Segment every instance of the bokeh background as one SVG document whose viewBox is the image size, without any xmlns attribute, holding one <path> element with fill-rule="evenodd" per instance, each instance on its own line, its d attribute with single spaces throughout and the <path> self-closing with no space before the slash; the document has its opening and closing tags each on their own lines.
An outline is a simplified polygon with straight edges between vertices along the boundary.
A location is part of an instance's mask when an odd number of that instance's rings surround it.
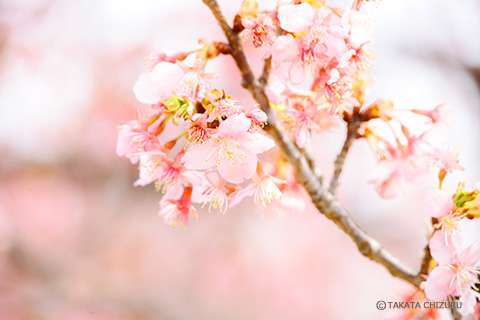
<svg viewBox="0 0 480 320">
<path fill-rule="evenodd" d="M 202 209 L 200 222 L 193 221 L 187 231 L 170 228 L 157 216 L 160 194 L 151 187 L 133 188 L 138 171 L 128 160 L 115 156 L 116 126 L 134 118 L 141 104 L 135 100 L 132 88 L 135 81 L 144 70 L 144 57 L 151 51 L 160 50 L 170 53 L 197 48 L 197 38 L 224 39 L 216 23 L 200 0 L 167 1 L 163 0 L 1 0 L 0 8 L 0 319 L 122 320 L 133 319 L 383 319 L 396 316 L 375 308 L 377 300 L 398 301 L 410 288 L 389 275 L 384 268 L 362 257 L 351 240 L 309 205 L 304 212 L 264 212 L 247 201 L 224 215 Z M 376 13 L 376 37 L 372 47 L 377 57 L 371 73 L 375 80 L 369 95 L 370 102 L 378 98 L 391 98 L 398 108 L 431 108 L 446 101 L 453 109 L 452 124 L 442 138 L 459 142 L 462 148 L 461 164 L 468 170 L 446 177 L 445 188 L 453 193 L 459 181 L 465 181 L 469 187 L 480 180 L 479 108 L 480 60 L 480 3 L 476 0 L 407 0 L 403 1 L 380 1 Z M 421 252 L 425 244 L 427 217 L 422 208 L 425 189 L 436 187 L 435 173 L 422 185 L 410 188 L 406 194 L 392 201 L 381 200 L 367 182 L 375 160 L 366 143 L 358 140 L 348 156 L 340 190 L 340 201 L 349 209 L 359 225 L 412 268 L 418 270 Z M 345 134 L 341 126 L 338 131 L 314 137 L 314 149 L 319 165 L 328 178 Z M 223 56 L 206 68 L 219 75 L 216 84 L 248 104 L 252 101 L 239 85 L 240 76 L 229 57 Z M 220 2 L 230 22 L 242 2 L 224 0 Z M 468 223 L 464 229 L 469 241 L 480 240 L 478 223 Z M 275 1 L 260 1 L 262 8 L 272 8 Z"/>
</svg>

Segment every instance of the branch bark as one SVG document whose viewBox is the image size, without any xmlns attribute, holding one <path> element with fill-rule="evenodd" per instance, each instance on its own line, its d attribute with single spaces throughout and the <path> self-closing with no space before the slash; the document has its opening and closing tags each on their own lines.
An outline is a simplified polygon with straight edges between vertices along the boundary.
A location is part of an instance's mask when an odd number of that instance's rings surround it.
<svg viewBox="0 0 480 320">
<path fill-rule="evenodd" d="M 345 119 L 347 123 L 347 135 L 343 146 L 341 151 L 338 155 L 335 161 L 334 166 L 334 173 L 330 183 L 329 192 L 335 195 L 339 186 L 340 178 L 346 158 L 346 157 L 353 142 L 358 136 L 358 130 L 361 123 L 358 112 L 359 112 L 358 108 L 355 108 L 351 117 L 352 118 Z M 348 115 L 345 115 L 346 118 Z"/>
<path fill-rule="evenodd" d="M 231 54 L 237 65 L 242 75 L 242 86 L 248 90 L 260 106 L 267 114 L 269 124 L 264 128 L 272 137 L 294 169 L 298 181 L 304 186 L 316 208 L 324 215 L 331 220 L 353 240 L 362 254 L 372 260 L 382 265 L 394 276 L 404 280 L 418 287 L 423 280 L 419 275 L 405 266 L 395 257 L 381 246 L 378 242 L 367 235 L 353 220 L 348 212 L 338 203 L 334 197 L 315 175 L 314 171 L 308 162 L 314 159 L 307 159 L 300 149 L 290 140 L 285 130 L 278 120 L 275 113 L 270 106 L 263 85 L 256 80 L 247 61 L 238 35 L 230 28 L 221 11 L 216 0 L 202 0 L 210 9 L 223 30 L 232 49 Z"/>
</svg>

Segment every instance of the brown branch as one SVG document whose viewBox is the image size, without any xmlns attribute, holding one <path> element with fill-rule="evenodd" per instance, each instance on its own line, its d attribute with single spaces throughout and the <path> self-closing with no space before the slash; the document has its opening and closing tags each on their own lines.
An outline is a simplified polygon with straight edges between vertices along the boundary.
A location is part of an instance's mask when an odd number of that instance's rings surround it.
<svg viewBox="0 0 480 320">
<path fill-rule="evenodd" d="M 358 136 L 358 129 L 361 123 L 359 117 L 358 108 L 355 108 L 352 115 L 345 114 L 344 119 L 347 123 L 347 135 L 343 146 L 341 151 L 338 155 L 335 161 L 334 166 L 334 173 L 330 183 L 329 192 L 335 195 L 339 186 L 340 178 L 346 158 L 348 152 L 353 142 Z"/>
<path fill-rule="evenodd" d="M 428 275 L 430 265 L 432 258 L 429 246 L 429 245 L 428 241 L 425 247 L 424 246 L 422 262 L 421 264 L 420 271 L 421 276 L 422 275 Z"/>
<path fill-rule="evenodd" d="M 455 308 L 451 308 L 450 310 L 453 318 L 455 320 L 462 320 L 463 318 L 459 311 Z"/>
<path fill-rule="evenodd" d="M 268 57 L 265 61 L 263 70 L 262 74 L 259 79 L 259 82 L 264 88 L 268 82 L 269 77 L 271 70 L 271 57 Z"/>
<path fill-rule="evenodd" d="M 432 235 L 433 237 L 433 232 L 429 231 L 430 235 L 426 245 L 424 248 L 423 252 L 423 256 L 421 264 L 421 266 L 419 274 L 422 275 L 428 275 L 431 262 L 432 258 L 429 246 L 429 242 Z M 435 218 L 431 218 L 431 221 L 429 225 L 429 229 L 430 229 L 439 221 Z"/>
<path fill-rule="evenodd" d="M 319 167 L 315 164 L 315 161 L 312 152 L 311 146 L 308 143 L 304 148 L 300 150 L 304 156 L 310 168 L 313 172 L 315 177 L 316 177 L 320 184 L 324 185 L 324 179 Z"/>
<path fill-rule="evenodd" d="M 270 106 L 263 87 L 255 78 L 248 64 L 238 35 L 231 30 L 221 12 L 216 0 L 203 0 L 213 13 L 224 32 L 232 49 L 231 53 L 242 75 L 243 80 L 242 85 L 249 91 L 260 106 L 267 113 L 269 124 L 265 127 L 294 169 L 297 179 L 305 188 L 318 210 L 331 220 L 355 242 L 360 252 L 365 256 L 381 264 L 394 276 L 405 280 L 418 288 L 423 279 L 406 267 L 396 258 L 381 246 L 378 242 L 367 235 L 353 220 L 348 212 L 338 203 L 333 195 L 320 182 L 316 177 L 305 156 L 289 138 L 285 130 L 278 120 Z"/>
</svg>

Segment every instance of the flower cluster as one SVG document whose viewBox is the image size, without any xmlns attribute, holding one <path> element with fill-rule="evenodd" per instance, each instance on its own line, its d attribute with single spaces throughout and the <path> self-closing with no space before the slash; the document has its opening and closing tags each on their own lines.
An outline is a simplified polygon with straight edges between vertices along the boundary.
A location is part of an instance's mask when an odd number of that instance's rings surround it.
<svg viewBox="0 0 480 320">
<path fill-rule="evenodd" d="M 282 157 L 271 157 L 274 164 L 269 166 L 259 160 L 259 155 L 272 148 L 275 143 L 262 132 L 268 116 L 256 106 L 246 107 L 219 88 L 215 88 L 211 82 L 215 75 L 206 71 L 207 63 L 221 54 L 230 53 L 228 44 L 201 39 L 199 50 L 168 55 L 162 52 L 151 53 L 145 61 L 149 71 L 140 76 L 134 87 L 136 99 L 151 106 L 151 113 L 120 126 L 117 149 L 118 155 L 128 157 L 133 164 L 139 164 L 139 178 L 134 184 L 143 186 L 153 182 L 165 194 L 160 204 L 160 213 L 168 224 L 187 226 L 189 214 L 198 218 L 198 213 L 192 203 L 200 203 L 223 212 L 247 196 L 253 197 L 254 203 L 264 206 L 278 201 L 281 206 L 294 208 L 304 206 L 305 192 Z M 292 4 L 281 3 L 273 11 L 260 11 L 256 1 L 244 0 L 234 26 L 244 41 L 250 41 L 270 59 L 272 71 L 264 89 L 269 99 L 299 147 L 303 148 L 309 143 L 311 132 L 335 128 L 344 113 L 351 113 L 353 108 L 362 105 L 365 88 L 365 72 L 370 65 L 372 54 L 367 48 L 371 32 L 365 1 L 356 1 L 351 7 L 341 8 L 328 7 L 323 1 L 298 1 Z M 309 90 L 300 89 L 299 85 L 309 85 Z M 283 194 L 291 195 L 282 199 Z"/>
<path fill-rule="evenodd" d="M 344 8 L 335 8 L 328 6 L 322 1 L 298 1 L 293 4 L 280 5 L 276 11 L 266 11 L 262 12 L 251 10 L 242 14 L 242 21 L 244 26 L 243 37 L 252 41 L 255 47 L 261 48 L 272 61 L 272 73 L 267 85 L 266 90 L 270 102 L 275 106 L 297 145 L 302 148 L 309 144 L 311 132 L 319 132 L 337 127 L 337 121 L 345 113 L 351 113 L 354 107 L 360 107 L 363 102 L 366 79 L 366 73 L 374 56 L 368 48 L 371 37 L 371 25 L 367 7 L 360 4 Z"/>
<path fill-rule="evenodd" d="M 373 185 L 380 196 L 386 199 L 394 198 L 403 192 L 409 184 L 419 184 L 427 177 L 430 168 L 439 168 L 440 187 L 443 179 L 447 173 L 451 173 L 455 170 L 464 171 L 463 167 L 459 165 L 459 150 L 456 145 L 444 143 L 439 145 L 435 138 L 439 128 L 445 123 L 448 116 L 448 109 L 442 104 L 429 111 L 412 109 L 394 109 L 393 102 L 386 100 L 378 100 L 363 111 L 365 115 L 372 119 L 362 124 L 362 132 L 376 156 L 378 163 L 373 171 L 369 183 Z M 423 120 L 423 124 L 414 128 L 408 128 L 406 119 L 410 120 L 415 116 Z"/>
<path fill-rule="evenodd" d="M 312 134 L 338 128 L 342 119 L 347 123 L 356 116 L 361 121 L 356 136 L 367 140 L 379 161 L 369 181 L 382 198 L 393 198 L 403 192 L 408 184 L 420 182 L 431 166 L 439 168 L 440 184 L 447 173 L 463 169 L 458 163 L 458 148 L 453 145 L 435 145 L 428 137 L 448 119 L 446 106 L 440 105 L 431 110 L 396 110 L 389 100 L 378 100 L 368 106 L 363 106 L 369 82 L 366 74 L 372 62 L 373 54 L 367 47 L 372 40 L 371 1 L 354 1 L 352 5 L 343 8 L 331 7 L 322 0 L 310 1 L 280 2 L 274 10 L 259 10 L 256 0 L 244 0 L 235 19 L 233 31 L 263 53 L 270 67 L 264 88 L 271 106 L 299 148 L 308 147 Z M 200 202 L 224 212 L 227 208 L 247 196 L 252 196 L 255 203 L 265 206 L 275 200 L 280 200 L 284 190 L 297 190 L 296 179 L 283 174 L 288 166 L 280 157 L 269 157 L 270 165 L 268 170 L 265 161 L 259 162 L 259 155 L 272 148 L 275 143 L 262 132 L 268 116 L 257 106 L 246 107 L 219 88 L 215 88 L 211 82 L 215 75 L 206 71 L 207 64 L 219 55 L 232 53 L 228 44 L 201 39 L 199 49 L 170 55 L 161 52 L 151 53 L 145 61 L 149 71 L 140 76 L 134 87 L 135 95 L 140 102 L 151 105 L 151 114 L 129 122 L 120 127 L 117 153 L 130 159 L 133 164 L 139 163 L 140 176 L 135 185 L 145 185 L 153 182 L 167 195 L 161 206 L 163 215 L 169 199 Z M 401 117 L 402 113 L 420 117 L 426 121 L 419 131 L 408 127 Z M 305 197 L 293 201 L 296 208 Z M 188 188 L 192 188 L 189 196 L 183 196 Z M 186 220 L 168 218 L 169 222 Z"/>
<path fill-rule="evenodd" d="M 366 74 L 372 62 L 373 54 L 367 47 L 372 40 L 371 0 L 356 0 L 349 6 L 342 8 L 331 7 L 322 0 L 299 0 L 289 4 L 281 0 L 275 10 L 260 10 L 256 0 L 244 0 L 229 35 L 248 42 L 263 53 L 265 61 L 263 74 L 249 85 L 264 91 L 270 105 L 263 108 L 275 112 L 300 152 L 309 146 L 312 134 L 337 128 L 342 120 L 348 124 L 346 148 L 350 137 L 366 139 L 377 159 L 377 164 L 369 181 L 382 198 L 394 198 L 404 191 L 408 184 L 421 182 L 430 168 L 438 168 L 439 190 L 428 192 L 425 198 L 425 210 L 430 214 L 435 230 L 428 244 L 433 263 L 424 288 L 426 298 L 437 301 L 456 298 L 462 303 L 461 314 L 474 313 L 480 285 L 477 263 L 480 259 L 480 241 L 464 248 L 460 230 L 461 220 L 480 218 L 480 186 L 468 192 L 461 183 L 453 197 L 441 189 L 446 174 L 463 169 L 459 162 L 459 148 L 452 144 L 437 144 L 434 139 L 437 129 L 448 123 L 448 109 L 442 104 L 430 110 L 394 108 L 393 102 L 380 99 L 366 106 L 365 101 L 369 80 Z M 274 149 L 275 143 L 263 130 L 267 122 L 267 114 L 257 105 L 247 107 L 210 82 L 217 76 L 206 71 L 207 64 L 221 54 L 239 53 L 236 42 L 229 44 L 201 39 L 197 50 L 169 55 L 162 52 L 152 53 L 145 59 L 149 71 L 140 76 L 134 87 L 136 99 L 150 106 L 150 113 L 120 126 L 116 153 L 139 165 L 139 177 L 135 184 L 143 186 L 151 183 L 164 192 L 159 213 L 169 225 L 187 227 L 190 216 L 200 217 L 194 202 L 224 212 L 249 196 L 259 206 L 275 205 L 277 209 L 303 210 L 308 196 L 304 188 L 296 179 L 293 168 L 281 153 Z M 421 316 L 437 318 L 437 312 L 415 313 L 404 314 L 405 318 Z M 403 116 L 419 118 L 423 125 L 415 128 Z M 410 302 L 424 300 L 424 296 L 415 294 L 406 298 Z"/>
<path fill-rule="evenodd" d="M 363 105 L 369 81 L 366 73 L 373 61 L 373 53 L 367 48 L 372 39 L 371 5 L 365 1 L 355 1 L 351 7 L 335 8 L 326 5 L 325 1 L 297 1 L 292 4 L 280 4 L 275 11 L 259 11 L 255 1 L 244 1 L 240 14 L 244 29 L 241 34 L 243 38 L 252 42 L 255 47 L 263 51 L 265 56 L 271 58 L 272 72 L 266 87 L 266 92 L 271 103 L 278 112 L 285 126 L 298 147 L 303 148 L 309 144 L 312 134 L 337 128 L 340 119 L 350 117 L 357 110 L 361 110 L 362 116 L 361 137 L 366 138 L 378 158 L 378 166 L 373 170 L 370 182 L 382 198 L 391 199 L 402 193 L 410 183 L 417 184 L 426 176 L 429 167 L 440 167 L 442 176 L 453 170 L 464 170 L 458 163 L 458 152 L 455 146 L 434 145 L 428 138 L 431 133 L 448 121 L 448 109 L 442 104 L 430 111 L 413 109 L 408 112 L 424 119 L 426 123 L 419 132 L 407 127 L 399 114 L 408 110 L 394 110 L 392 101 L 378 100 L 367 107 Z"/>
<path fill-rule="evenodd" d="M 214 88 L 209 80 L 216 76 L 205 71 L 207 62 L 214 58 L 224 50 L 224 44 L 202 40 L 203 47 L 196 51 L 168 56 L 164 53 L 151 53 L 147 59 L 147 65 L 150 70 L 140 76 L 134 87 L 136 98 L 141 102 L 151 106 L 149 115 L 128 122 L 120 127 L 117 145 L 117 155 L 126 157 L 134 164 L 139 164 L 139 178 L 134 184 L 143 186 L 154 182 L 157 188 L 165 193 L 160 203 L 160 214 L 168 224 L 187 227 L 189 216 L 199 217 L 198 212 L 193 203 L 208 205 L 209 209 L 217 208 L 224 213 L 229 206 L 229 201 L 236 203 L 247 195 L 254 196 L 255 202 L 264 206 L 283 196 L 279 188 L 284 181 L 267 173 L 259 160 L 259 155 L 274 147 L 274 142 L 262 132 L 262 127 L 266 124 L 267 116 L 258 106 L 244 107 L 235 99 L 225 94 L 223 90 Z M 186 63 L 191 56 L 193 65 Z"/>
<path fill-rule="evenodd" d="M 431 191 L 426 194 L 424 201 L 425 210 L 429 213 L 434 223 L 435 230 L 429 242 L 429 247 L 431 255 L 437 264 L 430 273 L 426 282 L 425 291 L 427 298 L 437 301 L 444 301 L 455 298 L 462 302 L 462 306 L 459 311 L 464 315 L 473 313 L 477 300 L 480 296 L 478 292 L 480 282 L 479 275 L 480 270 L 476 265 L 480 259 L 480 242 L 475 242 L 464 249 L 460 227 L 463 219 L 472 219 L 480 217 L 479 205 L 480 197 L 476 197 L 480 192 L 478 185 L 473 191 L 464 191 L 464 184 L 460 184 L 452 198 L 447 192 L 440 190 Z"/>
</svg>

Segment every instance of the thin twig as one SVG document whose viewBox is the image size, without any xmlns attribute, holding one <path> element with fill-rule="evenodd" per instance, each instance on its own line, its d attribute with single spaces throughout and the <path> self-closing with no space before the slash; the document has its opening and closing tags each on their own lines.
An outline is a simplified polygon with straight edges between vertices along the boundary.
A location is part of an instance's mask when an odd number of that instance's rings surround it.
<svg viewBox="0 0 480 320">
<path fill-rule="evenodd" d="M 430 250 L 429 243 L 430 239 L 434 232 L 430 232 L 430 236 L 425 247 L 424 246 L 423 255 L 420 271 L 419 274 L 422 275 L 428 275 L 431 262 L 432 258 Z M 431 229 L 433 225 L 434 225 L 439 221 L 435 218 L 432 218 L 429 227 Z"/>
<path fill-rule="evenodd" d="M 269 77 L 271 69 L 271 57 L 268 57 L 265 61 L 263 70 L 262 74 L 259 79 L 259 82 L 264 88 L 268 82 Z"/>
<path fill-rule="evenodd" d="M 420 274 L 423 275 L 427 275 L 429 270 L 430 265 L 432 258 L 429 246 L 429 244 L 427 243 L 423 251 L 423 256 L 420 270 Z"/>
<path fill-rule="evenodd" d="M 347 135 L 343 146 L 341 151 L 338 155 L 335 161 L 334 166 L 334 173 L 330 183 L 329 192 L 335 195 L 339 186 L 340 178 L 344 165 L 346 157 L 353 142 L 358 136 L 358 129 L 361 123 L 358 114 L 358 109 L 354 109 L 353 114 L 347 121 Z"/>
<path fill-rule="evenodd" d="M 309 166 L 314 173 L 315 177 L 316 177 L 320 184 L 324 185 L 324 179 L 319 167 L 315 164 L 315 161 L 313 156 L 313 152 L 310 144 L 307 144 L 304 148 L 300 150 L 304 156 Z"/>
<path fill-rule="evenodd" d="M 452 308 L 450 309 L 453 319 L 456 320 L 461 320 L 463 319 L 462 316 L 456 308 Z"/>
<path fill-rule="evenodd" d="M 381 246 L 378 242 L 367 235 L 353 220 L 348 212 L 338 203 L 333 195 L 319 182 L 304 155 L 289 138 L 285 130 L 278 120 L 275 113 L 271 109 L 263 87 L 254 77 L 243 51 L 239 37 L 230 28 L 221 12 L 216 0 L 203 0 L 213 13 L 226 35 L 232 49 L 231 54 L 240 70 L 243 80 L 242 85 L 249 91 L 260 106 L 267 113 L 269 124 L 265 127 L 294 169 L 297 179 L 305 188 L 311 197 L 312 201 L 320 212 L 335 223 L 355 242 L 360 252 L 365 256 L 382 265 L 394 276 L 404 280 L 418 287 L 423 280 L 420 276 L 405 266 L 395 257 Z"/>
</svg>

